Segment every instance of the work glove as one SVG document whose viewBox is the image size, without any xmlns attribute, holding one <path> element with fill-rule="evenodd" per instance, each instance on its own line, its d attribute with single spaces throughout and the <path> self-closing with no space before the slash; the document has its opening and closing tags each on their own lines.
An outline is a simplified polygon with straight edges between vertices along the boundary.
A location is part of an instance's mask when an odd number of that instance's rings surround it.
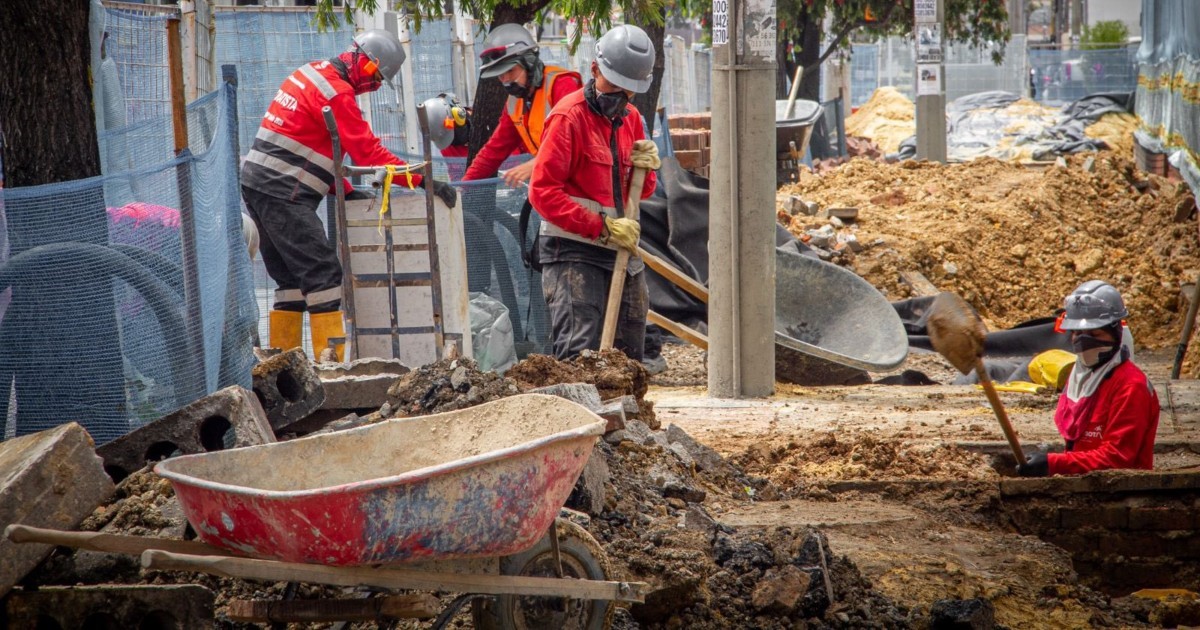
<svg viewBox="0 0 1200 630">
<path fill-rule="evenodd" d="M 1023 464 L 1018 464 L 1016 468 L 1017 474 L 1022 477 L 1045 477 L 1049 476 L 1048 463 L 1048 456 L 1042 453 L 1038 453 L 1027 458 L 1027 462 Z"/>
<path fill-rule="evenodd" d="M 648 170 L 656 170 L 660 168 L 661 164 L 656 144 L 650 140 L 639 140 L 634 142 L 631 156 L 631 160 L 634 167 L 644 168 Z"/>
<path fill-rule="evenodd" d="M 604 216 L 604 227 L 601 237 L 601 242 L 614 245 L 631 252 L 636 252 L 640 234 L 640 223 L 628 218 L 616 218 Z"/>
<path fill-rule="evenodd" d="M 457 191 L 453 186 L 445 182 L 434 180 L 432 186 L 433 193 L 449 207 L 453 208 L 456 204 L 457 200 Z"/>
<path fill-rule="evenodd" d="M 345 200 L 350 201 L 359 201 L 373 198 L 373 195 L 350 186 L 344 193 Z"/>
</svg>

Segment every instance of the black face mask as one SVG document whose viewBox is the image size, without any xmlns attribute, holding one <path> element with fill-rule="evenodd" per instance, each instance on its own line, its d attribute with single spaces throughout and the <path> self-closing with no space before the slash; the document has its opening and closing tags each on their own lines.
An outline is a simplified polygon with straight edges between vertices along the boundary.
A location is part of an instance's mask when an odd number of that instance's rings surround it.
<svg viewBox="0 0 1200 630">
<path fill-rule="evenodd" d="M 624 89 L 619 91 L 610 93 L 596 93 L 596 104 L 601 114 L 611 119 L 624 115 L 629 99 Z"/>
<path fill-rule="evenodd" d="M 525 98 L 527 94 L 527 90 L 526 87 L 514 81 L 515 82 L 501 83 L 505 91 L 510 95 L 517 98 Z"/>
</svg>

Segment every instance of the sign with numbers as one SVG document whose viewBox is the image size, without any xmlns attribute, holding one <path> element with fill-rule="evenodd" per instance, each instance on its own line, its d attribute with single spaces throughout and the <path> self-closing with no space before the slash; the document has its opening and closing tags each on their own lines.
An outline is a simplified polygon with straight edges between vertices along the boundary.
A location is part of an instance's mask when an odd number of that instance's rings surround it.
<svg viewBox="0 0 1200 630">
<path fill-rule="evenodd" d="M 729 0 L 713 0 L 712 9 L 713 22 L 712 27 L 712 45 L 716 46 L 728 44 Z"/>
</svg>

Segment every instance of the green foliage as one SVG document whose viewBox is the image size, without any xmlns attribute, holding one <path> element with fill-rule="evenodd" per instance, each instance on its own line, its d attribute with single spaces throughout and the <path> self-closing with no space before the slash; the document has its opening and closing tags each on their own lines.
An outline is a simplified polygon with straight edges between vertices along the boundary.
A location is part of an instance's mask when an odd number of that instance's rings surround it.
<svg viewBox="0 0 1200 630">
<path fill-rule="evenodd" d="M 777 9 L 780 36 L 784 38 L 797 38 L 805 23 L 811 21 L 821 24 L 827 15 L 831 17 L 831 31 L 835 36 L 827 53 L 836 48 L 848 48 L 851 33 L 875 37 L 884 37 L 894 35 L 911 36 L 914 23 L 913 0 L 778 0 Z M 1003 61 L 1003 48 L 1011 39 L 1005 0 L 944 0 L 944 20 L 943 43 L 960 42 L 976 47 L 991 46 L 993 61 L 998 64 Z"/>
<path fill-rule="evenodd" d="M 1109 20 L 1107 21 L 1099 21 L 1090 27 L 1083 25 L 1083 32 L 1080 42 L 1081 49 L 1086 50 L 1106 49 L 1117 48 L 1125 44 L 1129 35 L 1129 30 L 1126 24 L 1119 20 Z"/>
</svg>

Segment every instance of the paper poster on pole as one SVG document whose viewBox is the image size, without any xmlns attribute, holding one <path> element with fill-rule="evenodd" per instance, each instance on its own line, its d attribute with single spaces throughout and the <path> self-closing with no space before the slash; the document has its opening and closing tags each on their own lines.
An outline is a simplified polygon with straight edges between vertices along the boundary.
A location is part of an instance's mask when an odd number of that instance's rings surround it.
<svg viewBox="0 0 1200 630">
<path fill-rule="evenodd" d="M 941 24 L 920 24 L 917 30 L 917 64 L 934 63 L 941 63 L 943 59 L 941 32 Z"/>
<path fill-rule="evenodd" d="M 729 0 L 713 0 L 712 7 L 712 46 L 718 46 L 728 44 L 729 4 Z"/>
<path fill-rule="evenodd" d="M 757 58 L 759 62 L 771 63 L 775 61 L 777 42 L 775 16 L 775 8 L 773 0 L 745 0 L 745 19 L 742 26 L 750 55 Z"/>
<path fill-rule="evenodd" d="M 918 65 L 917 96 L 937 95 L 941 93 L 940 66 L 935 64 L 929 65 Z"/>
</svg>

